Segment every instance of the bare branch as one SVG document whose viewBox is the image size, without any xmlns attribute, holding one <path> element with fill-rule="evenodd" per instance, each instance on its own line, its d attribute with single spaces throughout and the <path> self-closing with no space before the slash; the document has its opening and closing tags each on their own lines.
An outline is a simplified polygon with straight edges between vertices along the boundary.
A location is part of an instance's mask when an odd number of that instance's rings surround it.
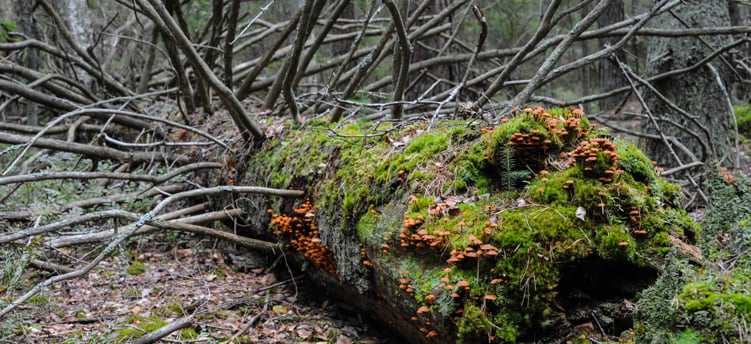
<svg viewBox="0 0 751 344">
<path fill-rule="evenodd" d="M 242 134 L 246 141 L 250 140 L 251 136 L 262 141 L 265 137 L 263 129 L 256 123 L 249 118 L 245 111 L 243 106 L 228 87 L 222 84 L 222 83 L 198 54 L 187 37 L 167 12 L 163 5 L 156 0 L 148 0 L 149 4 L 145 3 L 146 0 L 138 0 L 139 5 L 151 15 L 158 25 L 171 34 L 175 41 L 181 48 L 191 62 L 196 72 L 201 74 L 202 78 L 206 80 L 217 92 L 227 108 L 235 124 Z"/>
<path fill-rule="evenodd" d="M 396 103 L 393 108 L 392 113 L 392 118 L 396 120 L 400 119 L 402 117 L 403 107 L 399 102 L 404 98 L 404 90 L 408 76 L 410 58 L 413 51 L 408 39 L 403 19 L 397 7 L 391 0 L 383 0 L 384 3 L 390 13 L 398 36 L 400 60 L 399 65 L 398 77 L 395 84 L 393 98 Z"/>
<path fill-rule="evenodd" d="M 200 169 L 215 169 L 222 168 L 225 164 L 208 162 L 199 162 L 180 167 L 162 175 L 137 174 L 109 172 L 49 172 L 51 173 L 40 172 L 22 175 L 16 175 L 8 177 L 0 177 L 0 185 L 48 180 L 80 180 L 103 179 L 114 179 L 149 182 L 156 185 L 167 181 L 177 176 Z"/>
<path fill-rule="evenodd" d="M 571 31 L 558 45 L 548 58 L 542 64 L 535 75 L 521 92 L 518 93 L 510 103 L 510 108 L 519 107 L 526 102 L 529 97 L 543 82 L 553 68 L 555 64 L 574 41 L 588 27 L 592 24 L 608 5 L 610 0 L 601 0 L 581 21 L 577 22 Z"/>
<path fill-rule="evenodd" d="M 193 323 L 194 320 L 192 315 L 188 315 L 177 319 L 162 327 L 139 338 L 132 343 L 137 344 L 148 344 L 156 342 L 160 339 L 168 335 L 173 332 L 189 326 Z"/>
<path fill-rule="evenodd" d="M 286 72 L 282 86 L 284 97 L 293 119 L 296 123 L 300 123 L 299 113 L 299 109 L 293 93 L 292 86 L 296 75 L 300 57 L 306 40 L 308 35 L 308 27 L 312 14 L 313 0 L 305 0 L 304 4 L 301 10 L 302 15 L 298 25 L 297 34 L 294 45 L 294 48 L 290 57 L 286 64 Z"/>
<path fill-rule="evenodd" d="M 119 245 L 132 235 L 137 230 L 151 221 L 169 205 L 173 203 L 187 198 L 191 198 L 199 196 L 223 194 L 228 193 L 254 193 L 287 197 L 299 197 L 305 194 L 301 191 L 273 189 L 264 187 L 234 186 L 221 186 L 217 187 L 188 191 L 172 195 L 163 200 L 159 203 L 149 212 L 139 217 L 136 222 L 128 226 L 118 233 L 112 240 L 92 261 L 72 272 L 51 277 L 37 284 L 24 294 L 16 299 L 0 311 L 0 319 L 4 317 L 11 311 L 41 291 L 56 283 L 67 280 L 80 277 L 86 274 L 112 253 Z"/>
<path fill-rule="evenodd" d="M 658 133 L 666 147 L 667 147 L 672 156 L 679 166 L 684 165 L 680 158 L 673 148 L 673 147 L 664 133 L 661 129 L 654 116 L 651 112 L 646 102 L 641 95 L 626 69 L 626 67 L 615 55 L 614 58 L 618 64 L 621 70 L 624 74 L 633 92 L 637 97 L 648 116 L 652 124 Z M 688 175 L 687 177 L 692 185 L 702 198 L 705 203 L 708 203 L 708 199 L 692 176 Z"/>
</svg>

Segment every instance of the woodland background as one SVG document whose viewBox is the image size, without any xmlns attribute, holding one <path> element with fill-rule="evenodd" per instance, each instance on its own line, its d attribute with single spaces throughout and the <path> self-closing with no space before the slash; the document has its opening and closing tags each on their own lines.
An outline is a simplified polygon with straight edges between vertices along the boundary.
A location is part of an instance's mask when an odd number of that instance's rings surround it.
<svg viewBox="0 0 751 344">
<path fill-rule="evenodd" d="M 12 341 L 123 341 L 151 332 L 144 342 L 169 335 L 173 341 L 196 339 L 286 341 L 291 339 L 343 341 L 366 336 L 365 322 L 357 321 L 357 331 L 315 322 L 303 314 L 301 324 L 289 319 L 297 306 L 299 277 L 269 235 L 267 215 L 247 212 L 244 200 L 285 198 L 304 205 L 302 188 L 278 188 L 272 174 L 264 182 L 246 185 L 245 180 L 264 180 L 245 174 L 258 169 L 247 162 L 287 135 L 323 124 L 331 137 L 348 138 L 348 125 L 371 126 L 357 138 L 388 136 L 395 128 L 418 123 L 426 133 L 443 121 L 456 120 L 489 128 L 533 105 L 573 107 L 584 111 L 591 122 L 635 143 L 663 168 L 662 176 L 684 187 L 682 206 L 699 218 L 712 199 L 708 170 L 721 165 L 725 173 L 748 174 L 746 136 L 751 129 L 751 43 L 751 5 L 746 1 L 620 1 L 481 1 L 217 0 L 207 1 L 147 0 L 126 1 L 0 0 L 0 242 L 3 246 L 0 288 L 0 339 Z M 80 289 L 123 289 L 122 294 L 87 305 Z M 142 303 L 176 286 L 193 296 L 164 304 Z M 153 284 L 171 278 L 179 282 L 151 287 L 135 284 L 146 268 Z M 199 289 L 215 290 L 222 302 L 206 302 Z M 277 285 L 271 271 L 279 267 L 291 276 Z M 396 148 L 410 140 L 391 136 Z M 100 315 L 100 308 L 110 307 L 117 315 Z M 746 216 L 743 209 L 728 217 L 738 220 Z M 173 271 L 188 267 L 181 278 Z"/>
</svg>

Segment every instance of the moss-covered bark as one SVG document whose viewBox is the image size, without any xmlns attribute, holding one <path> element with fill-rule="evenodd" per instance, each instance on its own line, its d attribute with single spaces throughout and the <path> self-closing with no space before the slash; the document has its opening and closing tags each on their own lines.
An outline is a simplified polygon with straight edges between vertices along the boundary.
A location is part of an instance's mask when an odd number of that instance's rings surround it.
<svg viewBox="0 0 751 344">
<path fill-rule="evenodd" d="M 655 285 L 645 292 L 639 307 L 640 326 L 636 329 L 640 342 L 662 343 L 669 342 L 712 343 L 746 343 L 751 333 L 747 324 L 751 316 L 751 226 L 751 179 L 742 174 L 735 175 L 720 168 L 710 168 L 707 185 L 710 198 L 710 205 L 704 218 L 699 242 L 704 254 L 704 264 L 700 267 L 688 265 L 676 259 L 666 266 L 665 272 Z"/>
<path fill-rule="evenodd" d="M 673 242 L 693 242 L 697 227 L 679 207 L 679 188 L 660 179 L 651 161 L 630 143 L 614 140 L 592 128 L 578 110 L 533 108 L 494 128 L 471 127 L 462 122 L 444 122 L 425 133 L 425 122 L 384 128 L 366 124 L 354 124 L 333 130 L 320 123 L 309 123 L 303 130 L 283 132 L 250 159 L 246 183 L 306 190 L 315 210 L 259 198 L 245 202 L 252 214 L 267 214 L 250 220 L 258 232 L 267 231 L 271 215 L 314 218 L 314 226 L 301 224 L 288 240 L 320 241 L 330 251 L 336 267 L 335 274 L 315 269 L 314 277 L 337 293 L 392 324 L 413 342 L 510 342 L 546 340 L 574 334 L 574 326 L 587 321 L 586 312 L 597 312 L 610 334 L 625 328 L 614 318 L 620 305 L 611 303 L 630 297 L 650 283 Z M 588 273 L 606 273 L 618 268 L 631 273 L 609 282 Z M 596 281 L 597 286 L 579 281 Z"/>
</svg>

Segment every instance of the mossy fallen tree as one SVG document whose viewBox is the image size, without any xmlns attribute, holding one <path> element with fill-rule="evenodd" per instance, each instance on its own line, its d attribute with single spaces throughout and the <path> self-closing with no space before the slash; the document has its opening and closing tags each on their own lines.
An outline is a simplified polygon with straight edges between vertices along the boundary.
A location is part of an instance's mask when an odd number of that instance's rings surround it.
<svg viewBox="0 0 751 344">
<path fill-rule="evenodd" d="M 680 207 L 680 188 L 660 178 L 654 164 L 634 146 L 593 128 L 577 109 L 527 110 L 491 128 L 459 121 L 445 121 L 426 131 L 427 123 L 386 124 L 356 123 L 333 129 L 322 123 L 308 122 L 303 129 L 281 132 L 250 158 L 244 184 L 305 190 L 308 200 L 304 203 L 258 197 L 243 203 L 251 214 L 265 214 L 247 220 L 258 231 L 249 235 L 280 235 L 310 263 L 310 276 L 332 294 L 354 304 L 372 316 L 379 318 L 412 342 L 529 342 L 578 337 L 615 338 L 630 327 L 635 294 L 653 283 L 673 247 L 692 247 L 697 237 L 697 226 Z M 698 263 L 702 257 L 685 249 L 677 251 Z"/>
</svg>

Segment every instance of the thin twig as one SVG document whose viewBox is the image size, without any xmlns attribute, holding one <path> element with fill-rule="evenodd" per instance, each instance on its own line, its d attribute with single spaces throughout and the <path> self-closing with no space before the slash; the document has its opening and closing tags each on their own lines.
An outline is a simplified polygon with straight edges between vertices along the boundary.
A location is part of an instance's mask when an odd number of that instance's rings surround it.
<svg viewBox="0 0 751 344">
<path fill-rule="evenodd" d="M 178 201 L 189 198 L 230 193 L 254 193 L 287 197 L 299 197 L 305 194 L 301 191 L 274 189 L 262 187 L 237 186 L 219 186 L 217 187 L 188 191 L 172 195 L 163 200 L 159 203 L 149 212 L 139 217 L 137 221 L 120 231 L 112 240 L 95 258 L 85 265 L 75 271 L 68 273 L 51 277 L 35 285 L 29 290 L 9 304 L 0 311 L 0 319 L 33 296 L 42 291 L 59 282 L 83 276 L 89 272 L 114 251 L 128 238 L 137 230 L 151 221 L 169 205 Z"/>
</svg>

